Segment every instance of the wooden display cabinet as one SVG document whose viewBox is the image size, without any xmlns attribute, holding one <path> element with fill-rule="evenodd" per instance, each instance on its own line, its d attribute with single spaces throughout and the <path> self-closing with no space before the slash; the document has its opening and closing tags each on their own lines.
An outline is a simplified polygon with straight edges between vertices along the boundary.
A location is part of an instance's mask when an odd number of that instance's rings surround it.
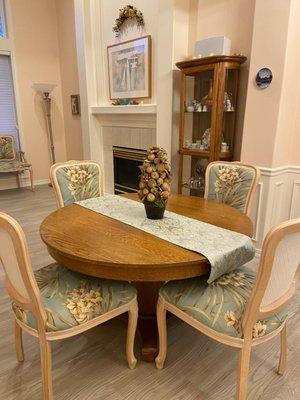
<svg viewBox="0 0 300 400">
<path fill-rule="evenodd" d="M 181 70 L 180 105 L 179 159 L 178 182 L 178 193 L 182 193 L 184 187 L 192 195 L 203 196 L 205 170 L 208 163 L 212 161 L 221 160 L 231 161 L 233 156 L 237 102 L 239 73 L 240 65 L 246 61 L 246 56 L 212 56 L 179 62 L 175 65 Z"/>
</svg>

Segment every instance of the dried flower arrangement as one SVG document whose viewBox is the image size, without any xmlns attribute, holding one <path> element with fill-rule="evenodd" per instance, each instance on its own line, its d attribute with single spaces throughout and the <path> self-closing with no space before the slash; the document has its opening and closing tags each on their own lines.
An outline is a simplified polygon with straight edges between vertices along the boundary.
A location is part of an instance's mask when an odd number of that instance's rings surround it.
<svg viewBox="0 0 300 400">
<path fill-rule="evenodd" d="M 149 148 L 147 157 L 144 161 L 142 166 L 140 166 L 141 176 L 139 187 L 140 189 L 138 193 L 139 197 L 145 205 L 148 218 L 149 218 L 147 207 L 162 209 L 161 219 L 165 208 L 167 200 L 170 194 L 171 172 L 171 168 L 168 159 L 167 153 L 162 147 L 153 146 Z M 152 219 L 158 219 L 157 217 Z"/>
<path fill-rule="evenodd" d="M 114 25 L 113 30 L 115 33 L 116 37 L 120 37 L 121 29 L 126 20 L 131 19 L 135 19 L 138 27 L 144 27 L 145 24 L 143 14 L 140 10 L 135 7 L 130 5 L 127 5 L 120 9 L 119 10 L 119 16 L 116 20 L 115 27 Z"/>
</svg>

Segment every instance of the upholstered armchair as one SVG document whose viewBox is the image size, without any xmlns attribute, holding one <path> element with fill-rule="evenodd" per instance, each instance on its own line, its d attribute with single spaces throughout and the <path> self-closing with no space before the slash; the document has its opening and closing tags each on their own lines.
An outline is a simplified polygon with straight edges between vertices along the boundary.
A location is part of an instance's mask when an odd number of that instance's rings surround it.
<svg viewBox="0 0 300 400">
<path fill-rule="evenodd" d="M 295 294 L 295 286 L 299 276 L 300 256 L 300 218 L 281 223 L 270 231 L 266 237 L 263 244 L 258 272 L 244 266 L 228 274 L 223 275 L 209 285 L 205 276 L 166 283 L 160 290 L 157 308 L 157 316 L 159 332 L 159 353 L 156 359 L 157 369 L 163 369 L 167 353 L 167 328 L 166 313 L 170 312 L 205 335 L 219 342 L 230 346 L 239 349 L 239 356 L 236 400 L 246 400 L 250 362 L 251 347 L 264 343 L 280 334 L 280 357 L 277 373 L 282 376 L 286 370 L 287 350 L 286 322 L 293 314 L 288 306 Z"/>
<path fill-rule="evenodd" d="M 50 169 L 50 177 L 55 193 L 57 205 L 59 208 L 64 207 L 78 201 L 101 196 L 104 194 L 103 181 L 103 172 L 101 166 L 97 163 L 93 161 L 77 161 L 74 160 L 66 162 L 53 164 Z"/>
<path fill-rule="evenodd" d="M 204 198 L 227 204 L 235 208 L 249 216 L 251 211 L 251 207 L 260 176 L 260 170 L 254 166 L 245 164 L 238 162 L 230 162 L 217 161 L 209 163 L 206 170 L 205 189 Z"/>
<path fill-rule="evenodd" d="M 106 322 L 123 313 L 128 313 L 128 324 L 126 344 L 126 356 L 129 368 L 134 369 L 137 361 L 134 354 L 134 341 L 136 330 L 138 314 L 137 296 L 136 289 L 130 283 L 121 281 L 96 278 L 77 273 L 55 263 L 44 267 L 37 271 L 33 271 L 24 232 L 18 223 L 8 215 L 0 212 L 0 263 L 4 267 L 5 279 L 5 286 L 11 298 L 15 324 L 15 344 L 17 359 L 20 363 L 24 361 L 24 356 L 22 340 L 22 332 L 24 331 L 37 338 L 39 342 L 41 359 L 41 366 L 44 400 L 53 400 L 52 383 L 51 350 L 51 342 L 78 335 Z"/>
<path fill-rule="evenodd" d="M 29 171 L 30 177 L 31 186 L 31 190 L 34 191 L 33 179 L 33 175 L 32 164 L 28 163 L 25 157 L 25 153 L 22 151 L 15 151 L 14 137 L 6 135 L 0 135 L 0 174 L 14 173 L 16 175 L 18 188 L 20 188 L 20 174 L 25 171 Z"/>
</svg>

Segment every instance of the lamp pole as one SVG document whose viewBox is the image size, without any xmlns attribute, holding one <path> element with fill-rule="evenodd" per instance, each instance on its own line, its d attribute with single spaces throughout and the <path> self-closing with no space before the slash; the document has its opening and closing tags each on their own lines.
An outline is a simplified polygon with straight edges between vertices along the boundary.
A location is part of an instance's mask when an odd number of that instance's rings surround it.
<svg viewBox="0 0 300 400">
<path fill-rule="evenodd" d="M 47 127 L 49 138 L 50 149 L 51 159 L 51 165 L 55 164 L 56 160 L 55 159 L 55 150 L 54 145 L 52 128 L 51 117 L 51 102 L 50 93 L 48 92 L 44 92 L 44 97 L 43 99 L 45 106 L 46 115 Z"/>
</svg>

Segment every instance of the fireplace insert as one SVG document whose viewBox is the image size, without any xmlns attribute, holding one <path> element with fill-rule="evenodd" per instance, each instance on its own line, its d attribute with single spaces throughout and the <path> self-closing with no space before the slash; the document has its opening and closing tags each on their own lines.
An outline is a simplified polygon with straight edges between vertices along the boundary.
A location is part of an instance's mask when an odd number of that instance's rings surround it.
<svg viewBox="0 0 300 400">
<path fill-rule="evenodd" d="M 115 194 L 129 193 L 133 193 L 138 191 L 139 185 L 139 179 L 140 171 L 139 167 L 148 154 L 146 150 L 135 149 L 122 147 L 113 147 L 114 178 L 114 188 Z"/>
</svg>

